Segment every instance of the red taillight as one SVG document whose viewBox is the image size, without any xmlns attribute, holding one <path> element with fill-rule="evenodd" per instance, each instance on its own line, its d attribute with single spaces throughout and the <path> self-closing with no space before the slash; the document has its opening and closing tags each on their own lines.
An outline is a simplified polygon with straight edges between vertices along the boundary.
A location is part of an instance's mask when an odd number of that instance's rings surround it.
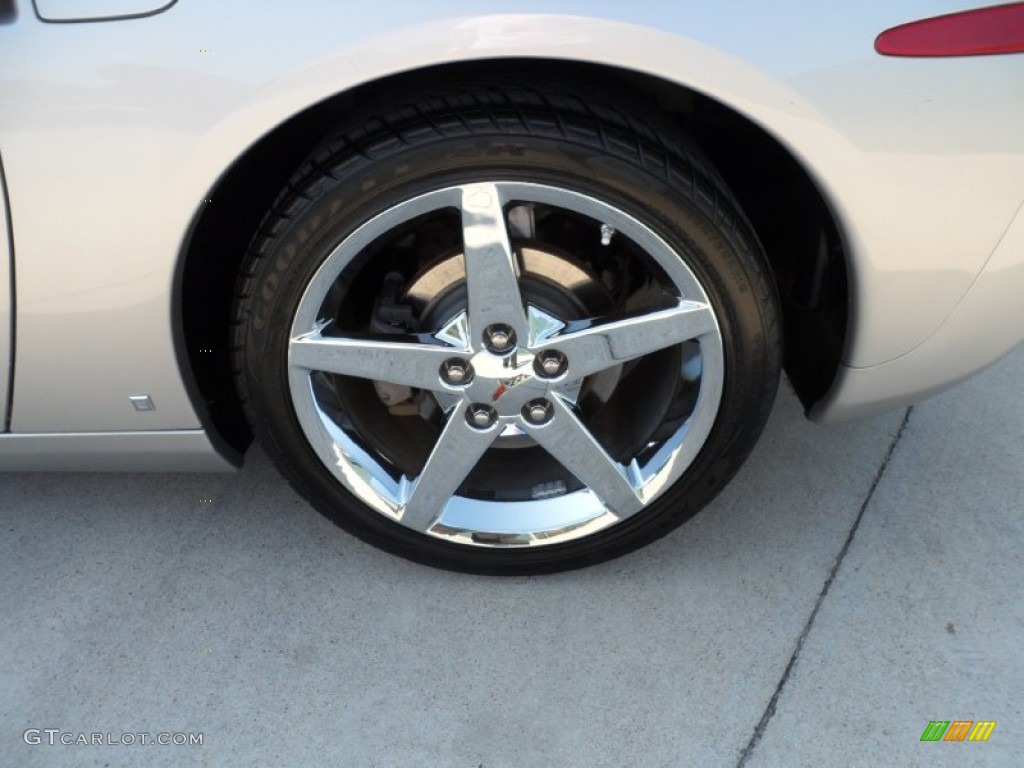
<svg viewBox="0 0 1024 768">
<path fill-rule="evenodd" d="M 1013 3 L 950 14 L 903 24 L 884 31 L 875 41 L 875 49 L 878 53 L 891 56 L 918 57 L 941 57 L 987 55 L 1024 52 L 1024 3 Z"/>
</svg>

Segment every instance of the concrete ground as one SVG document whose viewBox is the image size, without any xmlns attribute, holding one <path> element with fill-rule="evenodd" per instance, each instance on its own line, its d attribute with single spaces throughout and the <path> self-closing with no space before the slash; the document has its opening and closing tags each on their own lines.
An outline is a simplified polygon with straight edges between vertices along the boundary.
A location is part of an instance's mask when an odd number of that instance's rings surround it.
<svg viewBox="0 0 1024 768">
<path fill-rule="evenodd" d="M 563 575 L 515 579 L 474 577 L 432 570 L 380 553 L 337 530 L 299 499 L 258 451 L 237 476 L 0 474 L 0 766 L 397 766 L 480 768 L 551 766 L 1009 766 L 1024 765 L 1024 359 L 1024 349 L 973 380 L 906 413 L 824 428 L 808 424 L 790 393 L 783 391 L 763 440 L 736 480 L 706 511 L 658 544 L 609 564 Z M 920 742 L 930 720 L 995 720 L 998 724 L 987 743 Z M 202 746 L 61 744 L 95 732 L 119 742 L 128 734 L 202 733 Z M 26 729 L 39 729 L 38 744 L 25 744 Z"/>
</svg>

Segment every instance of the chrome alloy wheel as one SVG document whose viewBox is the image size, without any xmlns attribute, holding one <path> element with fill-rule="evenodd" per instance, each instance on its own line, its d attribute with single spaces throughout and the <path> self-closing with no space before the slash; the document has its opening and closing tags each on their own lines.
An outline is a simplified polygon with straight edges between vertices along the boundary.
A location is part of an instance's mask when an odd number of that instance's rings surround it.
<svg viewBox="0 0 1024 768">
<path fill-rule="evenodd" d="M 332 249 L 305 288 L 290 327 L 288 381 L 294 413 L 312 449 L 338 482 L 369 507 L 408 528 L 433 537 L 479 547 L 538 546 L 580 538 L 609 527 L 640 512 L 679 479 L 704 445 L 718 414 L 724 379 L 724 356 L 718 320 L 704 289 L 679 253 L 635 217 L 599 199 L 564 188 L 515 181 L 493 181 L 445 187 L 402 202 L 371 218 Z M 418 328 L 390 331 L 346 326 L 345 304 L 357 299 L 360 273 L 367 270 L 379 242 L 393 242 L 438 215 L 452 216 L 461 230 L 460 275 L 418 311 Z M 636 261 L 635 290 L 619 299 L 613 311 L 583 317 L 568 288 L 549 277 L 532 281 L 544 289 L 526 289 L 527 253 L 531 248 L 570 263 L 556 248 L 537 241 L 532 220 L 538 210 L 592 226 L 599 250 L 618 237 Z M 613 400 L 627 369 L 670 382 L 665 392 L 687 391 L 668 415 L 663 407 L 626 450 L 609 447 L 618 426 L 599 425 L 594 406 Z M 345 381 L 370 380 L 386 406 L 388 439 L 368 428 L 358 400 L 344 396 Z M 431 424 L 432 438 L 416 468 L 396 458 L 411 424 L 419 431 Z M 530 452 L 526 461 L 514 457 L 524 448 Z M 598 285 L 602 277 L 580 267 Z"/>
</svg>

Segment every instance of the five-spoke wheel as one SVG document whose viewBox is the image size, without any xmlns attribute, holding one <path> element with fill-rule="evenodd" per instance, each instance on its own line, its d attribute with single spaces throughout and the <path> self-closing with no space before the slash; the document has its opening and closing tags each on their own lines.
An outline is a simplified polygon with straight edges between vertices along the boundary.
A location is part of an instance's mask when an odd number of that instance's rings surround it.
<svg viewBox="0 0 1024 768">
<path fill-rule="evenodd" d="M 243 390 L 252 394 L 254 425 L 280 466 L 323 512 L 366 539 L 416 559 L 462 569 L 519 572 L 573 567 L 608 557 L 656 537 L 694 512 L 734 470 L 763 422 L 777 378 L 777 349 L 765 348 L 774 296 L 738 217 L 726 229 L 639 160 L 579 151 L 579 139 L 534 137 L 525 129 L 517 149 L 503 137 L 443 136 L 354 157 L 342 150 L 344 173 L 326 170 L 286 216 L 279 214 L 253 253 L 253 274 L 240 304 Z M 726 211 L 727 192 L 716 189 L 718 212 Z M 752 284 L 768 297 L 767 304 L 750 294 Z M 750 339 L 744 325 L 757 328 L 761 340 Z M 327 155 L 316 166 L 333 168 Z"/>
</svg>

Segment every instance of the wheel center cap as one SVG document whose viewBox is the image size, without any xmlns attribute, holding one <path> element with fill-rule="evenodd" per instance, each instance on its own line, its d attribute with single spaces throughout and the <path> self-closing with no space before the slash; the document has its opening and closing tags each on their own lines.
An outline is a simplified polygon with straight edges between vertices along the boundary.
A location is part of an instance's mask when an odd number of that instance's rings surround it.
<svg viewBox="0 0 1024 768">
<path fill-rule="evenodd" d="M 534 372 L 534 354 L 519 348 L 506 355 L 499 356 L 483 350 L 472 357 L 471 363 L 475 372 L 475 378 L 465 392 L 470 401 L 491 404 L 500 416 L 518 416 L 524 403 L 545 393 L 548 388 L 547 383 L 539 379 Z"/>
</svg>

